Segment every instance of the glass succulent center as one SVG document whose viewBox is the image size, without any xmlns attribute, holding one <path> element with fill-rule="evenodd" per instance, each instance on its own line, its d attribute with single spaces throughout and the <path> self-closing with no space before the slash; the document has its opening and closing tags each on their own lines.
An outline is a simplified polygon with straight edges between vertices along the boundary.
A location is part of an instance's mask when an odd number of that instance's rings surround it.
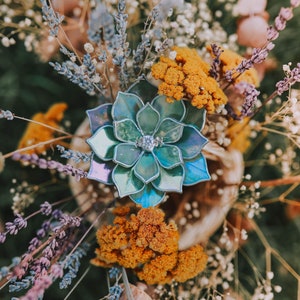
<svg viewBox="0 0 300 300">
<path fill-rule="evenodd" d="M 162 145 L 162 139 L 158 137 L 154 137 L 150 135 L 146 135 L 137 139 L 136 144 L 137 147 L 139 147 L 144 150 L 149 152 L 153 151 L 154 148 L 159 146 Z"/>
<path fill-rule="evenodd" d="M 120 197 L 128 196 L 134 201 L 144 207 L 155 206 L 163 200 L 166 192 L 182 192 L 182 185 L 192 185 L 202 181 L 210 179 L 207 169 L 206 161 L 201 152 L 207 140 L 201 133 L 205 118 L 205 110 L 200 110 L 183 101 L 176 101 L 172 103 L 168 103 L 165 96 L 157 95 L 157 89 L 145 80 L 141 80 L 125 93 L 119 92 L 114 104 L 104 104 L 87 112 L 90 122 L 92 135 L 87 141 L 94 154 L 92 159 L 88 177 L 107 184 L 114 184 L 118 190 Z"/>
</svg>

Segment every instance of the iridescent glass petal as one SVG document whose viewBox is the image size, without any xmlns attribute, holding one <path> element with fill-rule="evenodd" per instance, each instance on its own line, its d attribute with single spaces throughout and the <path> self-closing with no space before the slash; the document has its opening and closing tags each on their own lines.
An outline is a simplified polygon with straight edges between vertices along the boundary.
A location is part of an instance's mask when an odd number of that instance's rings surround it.
<svg viewBox="0 0 300 300">
<path fill-rule="evenodd" d="M 155 132 L 155 137 L 158 137 L 162 139 L 164 143 L 174 143 L 178 141 L 181 138 L 183 130 L 184 125 L 172 119 L 168 118 L 162 121 L 156 133 Z"/>
<path fill-rule="evenodd" d="M 124 167 L 129 168 L 127 167 L 132 167 L 136 162 L 140 156 L 142 151 L 133 144 L 125 143 L 121 143 L 116 146 L 114 150 L 114 156 L 113 160 L 118 164 L 119 164 Z"/>
<path fill-rule="evenodd" d="M 153 150 L 153 152 L 156 156 L 158 160 L 158 161 L 163 168 L 172 168 L 178 165 L 183 163 L 183 161 L 180 149 L 177 146 L 165 144 L 162 146 L 158 147 Z"/>
<path fill-rule="evenodd" d="M 117 165 L 114 169 L 112 174 L 112 178 L 118 190 L 119 194 L 121 198 L 128 195 L 137 193 L 141 191 L 144 187 L 144 183 L 135 176 L 134 173 L 133 169 L 125 168 L 121 166 Z"/>
<path fill-rule="evenodd" d="M 111 114 L 112 104 L 103 104 L 93 109 L 87 110 L 87 114 L 89 119 L 91 131 L 93 134 L 99 128 L 105 125 L 112 125 L 112 119 Z"/>
<path fill-rule="evenodd" d="M 142 136 L 141 133 L 136 125 L 132 120 L 128 119 L 125 119 L 121 121 L 117 121 L 113 123 L 114 127 L 114 133 L 117 139 L 124 142 L 131 142 L 135 143 L 136 142 L 138 138 Z"/>
<path fill-rule="evenodd" d="M 144 189 L 138 193 L 130 195 L 131 199 L 138 204 L 140 204 L 143 208 L 152 207 L 158 205 L 163 199 L 165 195 L 165 193 L 161 191 L 156 190 L 151 184 L 146 184 Z"/>
<path fill-rule="evenodd" d="M 204 145 L 206 144 L 208 140 L 195 128 L 191 126 L 184 126 L 183 132 L 181 138 L 176 144 L 180 149 L 182 153 L 182 157 L 185 159 L 191 159 L 196 156 L 200 153 Z"/>
<path fill-rule="evenodd" d="M 152 102 L 152 106 L 158 111 L 160 112 L 160 115 L 161 119 L 170 118 L 180 121 L 182 120 L 185 114 L 185 106 L 183 102 L 181 101 L 175 101 L 171 103 L 167 102 L 166 100 L 166 96 L 162 95 L 158 95 L 160 96 L 155 97 Z"/>
<path fill-rule="evenodd" d="M 200 155 L 193 159 L 185 162 L 184 164 L 185 174 L 183 185 L 193 185 L 200 182 L 208 180 L 210 180 L 210 175 L 209 175 L 206 161 L 203 155 L 201 153 Z"/>
<path fill-rule="evenodd" d="M 160 118 L 158 111 L 156 111 L 148 102 L 137 114 L 137 123 L 139 127 L 144 135 L 152 135 L 154 132 L 159 122 Z"/>
<path fill-rule="evenodd" d="M 184 175 L 184 169 L 182 166 L 178 166 L 172 169 L 165 169 L 161 168 L 160 172 L 160 176 L 152 182 L 152 183 L 156 189 L 167 192 L 182 192 L 182 188 Z"/>
<path fill-rule="evenodd" d="M 104 160 L 110 160 L 113 158 L 114 150 L 114 146 L 118 144 L 120 142 L 115 139 L 114 135 L 113 128 L 111 125 L 107 125 L 98 129 L 91 137 L 87 139 L 87 142 L 90 146 L 95 154 L 100 158 Z"/>
<path fill-rule="evenodd" d="M 119 121 L 125 119 L 130 119 L 134 121 L 136 121 L 136 115 L 137 113 L 144 105 L 141 99 L 137 96 L 133 94 L 121 92 L 118 92 L 115 102 L 112 108 L 112 117 L 115 121 Z"/>
<path fill-rule="evenodd" d="M 156 160 L 152 153 L 148 152 L 144 152 L 134 167 L 134 171 L 135 175 L 145 183 L 148 183 L 159 176 L 159 169 L 160 169 Z"/>
<path fill-rule="evenodd" d="M 115 165 L 112 161 L 105 162 L 101 161 L 94 156 L 92 160 L 91 159 L 90 167 L 87 178 L 95 180 L 101 182 L 105 184 L 113 184 L 112 175 L 112 171 Z"/>
</svg>

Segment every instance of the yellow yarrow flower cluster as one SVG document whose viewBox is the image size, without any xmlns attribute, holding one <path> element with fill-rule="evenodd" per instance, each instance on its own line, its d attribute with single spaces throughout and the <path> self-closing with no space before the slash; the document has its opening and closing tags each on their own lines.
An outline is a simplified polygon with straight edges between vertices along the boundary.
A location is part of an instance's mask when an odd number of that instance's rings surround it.
<svg viewBox="0 0 300 300">
<path fill-rule="evenodd" d="M 111 267 L 116 264 L 124 267 L 133 269 L 140 280 L 144 280 L 148 284 L 162 284 L 171 283 L 173 279 L 179 282 L 184 282 L 194 277 L 202 271 L 206 266 L 208 257 L 200 245 L 195 245 L 185 250 L 178 250 L 179 233 L 176 224 L 171 221 L 167 224 L 164 220 L 166 215 L 161 209 L 153 207 L 140 209 L 137 214 L 131 213 L 129 207 L 120 207 L 113 210 L 116 216 L 112 225 L 103 225 L 97 232 L 97 238 L 99 246 L 95 251 L 96 257 L 90 261 L 93 265 L 103 267 Z"/>
<path fill-rule="evenodd" d="M 199 109 L 204 107 L 209 112 L 214 112 L 217 107 L 227 102 L 227 98 L 215 79 L 209 76 L 210 65 L 204 62 L 195 49 L 176 47 L 172 49 L 176 52 L 176 56 L 174 60 L 170 58 L 162 56 L 158 62 L 152 66 L 152 76 L 156 79 L 162 80 L 158 88 L 159 94 L 167 95 L 167 101 L 180 100 L 184 98 L 191 100 L 191 104 Z"/>
</svg>

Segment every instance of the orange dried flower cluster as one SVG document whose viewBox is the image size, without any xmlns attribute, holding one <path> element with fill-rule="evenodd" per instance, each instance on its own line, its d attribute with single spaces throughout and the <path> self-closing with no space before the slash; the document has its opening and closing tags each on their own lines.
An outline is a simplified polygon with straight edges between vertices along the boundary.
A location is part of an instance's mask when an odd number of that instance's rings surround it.
<svg viewBox="0 0 300 300">
<path fill-rule="evenodd" d="M 18 148 L 19 149 L 30 146 L 53 139 L 55 130 L 35 123 L 34 122 L 30 122 L 27 127 L 19 143 Z M 46 113 L 38 113 L 34 115 L 31 119 L 33 121 L 45 124 L 54 128 L 59 128 L 59 122 L 64 118 L 64 112 L 67 108 L 67 104 L 63 103 L 56 103 L 50 107 Z M 49 148 L 49 144 L 43 145 L 22 152 L 24 153 L 31 154 L 35 153 L 40 154 Z"/>
<path fill-rule="evenodd" d="M 233 70 L 242 62 L 245 58 L 241 56 L 235 52 L 232 51 L 227 49 L 222 49 L 223 51 L 221 55 L 220 56 L 220 60 L 221 64 L 220 65 L 221 77 L 223 77 L 226 72 L 226 71 Z M 247 70 L 241 74 L 237 74 L 236 78 L 233 77 L 233 83 L 245 82 L 255 85 L 253 86 L 258 86 L 259 84 L 259 80 L 257 72 L 254 68 L 249 68 L 251 69 Z M 212 56 L 212 51 L 211 46 L 207 46 L 207 49 L 210 53 Z"/>
<path fill-rule="evenodd" d="M 157 208 L 143 208 L 136 214 L 129 215 L 130 209 L 127 207 L 118 208 L 114 211 L 115 217 L 113 225 L 105 225 L 97 231 L 97 239 L 100 247 L 95 250 L 96 257 L 91 261 L 94 265 L 104 267 L 110 267 L 117 264 L 126 268 L 134 269 L 140 280 L 143 280 L 149 284 L 159 284 L 170 283 L 173 279 L 182 282 L 195 276 L 205 268 L 207 260 L 207 256 L 200 245 L 194 246 L 187 250 L 179 251 L 178 246 L 179 235 L 176 224 L 173 221 L 168 224 L 164 222 L 165 215 L 163 211 Z"/>
<path fill-rule="evenodd" d="M 162 80 L 158 88 L 160 94 L 166 95 L 168 101 L 179 100 L 185 98 L 191 100 L 191 104 L 199 109 L 203 107 L 209 112 L 214 112 L 217 106 L 227 103 L 227 98 L 215 79 L 209 76 L 210 65 L 202 60 L 195 49 L 176 47 L 172 48 L 176 53 L 176 58 L 173 60 L 167 57 L 160 57 L 160 61 L 152 66 L 152 76 L 156 79 Z"/>
</svg>

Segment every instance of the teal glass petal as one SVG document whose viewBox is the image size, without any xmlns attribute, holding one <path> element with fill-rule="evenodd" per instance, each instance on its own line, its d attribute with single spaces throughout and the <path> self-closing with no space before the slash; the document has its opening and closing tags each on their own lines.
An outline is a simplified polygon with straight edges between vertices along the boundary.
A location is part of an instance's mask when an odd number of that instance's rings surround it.
<svg viewBox="0 0 300 300">
<path fill-rule="evenodd" d="M 113 158 L 114 150 L 114 146 L 118 144 L 120 142 L 114 138 L 113 126 L 109 125 L 107 125 L 98 129 L 91 137 L 87 139 L 87 143 L 89 144 L 93 151 L 97 156 L 103 160 L 110 160 Z"/>
<path fill-rule="evenodd" d="M 156 160 L 152 153 L 148 152 L 144 152 L 134 167 L 134 171 L 135 175 L 145 183 L 148 183 L 153 180 L 159 176 L 159 169 L 160 169 Z"/>
<path fill-rule="evenodd" d="M 183 130 L 184 125 L 172 119 L 169 118 L 165 118 L 161 123 L 156 133 L 155 132 L 155 137 L 158 137 L 162 139 L 164 143 L 174 143 L 178 141 L 181 138 Z"/>
<path fill-rule="evenodd" d="M 116 186 L 120 197 L 128 196 L 128 195 L 137 193 L 141 191 L 144 187 L 144 183 L 137 178 L 134 174 L 134 173 L 133 169 L 125 168 L 121 166 L 117 165 L 113 170 L 112 175 L 112 179 Z"/>
<path fill-rule="evenodd" d="M 176 144 L 180 149 L 181 150 L 183 159 L 191 159 L 196 156 L 199 155 L 203 147 L 207 142 L 208 140 L 195 128 L 191 126 L 184 126 L 183 133 L 181 138 Z"/>
<path fill-rule="evenodd" d="M 152 182 L 153 186 L 158 190 L 166 192 L 177 192 L 181 193 L 182 191 L 182 187 L 184 179 L 185 172 L 183 166 L 178 166 L 172 169 L 165 169 L 161 168 L 160 172 L 160 176 Z"/>
<path fill-rule="evenodd" d="M 185 102 L 186 109 L 186 113 L 184 118 L 182 122 L 186 124 L 191 125 L 195 127 L 200 131 L 202 131 L 205 124 L 206 115 L 206 111 L 204 108 L 200 109 L 197 108 L 191 105 L 190 102 Z"/>
<path fill-rule="evenodd" d="M 185 162 L 184 164 L 185 174 L 183 185 L 193 185 L 200 182 L 210 180 L 210 176 L 208 170 L 206 160 L 202 154 L 200 154 L 200 155 L 193 159 Z"/>
<path fill-rule="evenodd" d="M 155 148 L 153 152 L 156 156 L 158 161 L 163 168 L 168 168 L 166 169 L 172 168 L 183 163 L 183 161 L 180 149 L 177 146 L 165 144 L 163 146 Z"/>
<path fill-rule="evenodd" d="M 148 102 L 137 114 L 136 119 L 137 117 L 137 123 L 144 135 L 152 135 L 154 132 L 159 122 L 160 118 L 159 112 L 154 109 Z"/>
<path fill-rule="evenodd" d="M 114 121 L 118 121 L 126 119 L 130 119 L 134 121 L 137 113 L 143 106 L 144 104 L 141 99 L 137 96 L 133 94 L 129 93 L 119 92 L 113 105 L 111 114 Z"/>
<path fill-rule="evenodd" d="M 131 120 L 129 119 L 125 119 L 121 121 L 117 121 L 113 123 L 114 127 L 114 133 L 116 138 L 121 141 L 126 142 L 131 142 L 135 143 L 142 135 L 135 123 Z"/>
<path fill-rule="evenodd" d="M 130 195 L 130 198 L 136 203 L 140 205 L 144 208 L 152 207 L 157 205 L 164 199 L 165 193 L 157 190 L 150 184 L 145 185 L 145 188 L 141 191 L 135 194 Z"/>
<path fill-rule="evenodd" d="M 112 104 L 104 104 L 92 109 L 86 111 L 86 112 L 88 116 L 90 124 L 91 132 L 94 133 L 99 128 L 105 125 L 112 125 L 112 118 L 111 114 Z"/>
<path fill-rule="evenodd" d="M 118 164 L 122 166 L 127 168 L 131 167 L 136 163 L 142 152 L 140 148 L 138 148 L 133 144 L 126 143 L 122 143 L 115 146 L 114 151 L 114 156 L 113 160 Z"/>
<path fill-rule="evenodd" d="M 100 160 L 94 155 L 91 161 L 90 168 L 88 173 L 87 178 L 95 180 L 101 182 L 105 184 L 112 185 L 113 183 L 112 176 L 112 172 L 115 165 L 112 161 L 104 162 Z"/>
<path fill-rule="evenodd" d="M 158 91 L 157 87 L 152 84 L 148 81 L 146 80 L 144 76 L 140 76 L 142 77 L 128 89 L 127 92 L 130 93 L 136 94 L 144 103 L 150 102 L 157 94 L 157 90 Z"/>
<path fill-rule="evenodd" d="M 160 112 L 161 119 L 170 118 L 180 121 L 184 118 L 186 109 L 184 104 L 183 101 L 175 101 L 171 103 L 167 102 L 166 100 L 166 96 L 162 95 L 158 95 L 160 96 L 155 97 L 152 102 L 152 106 L 158 111 Z"/>
</svg>

